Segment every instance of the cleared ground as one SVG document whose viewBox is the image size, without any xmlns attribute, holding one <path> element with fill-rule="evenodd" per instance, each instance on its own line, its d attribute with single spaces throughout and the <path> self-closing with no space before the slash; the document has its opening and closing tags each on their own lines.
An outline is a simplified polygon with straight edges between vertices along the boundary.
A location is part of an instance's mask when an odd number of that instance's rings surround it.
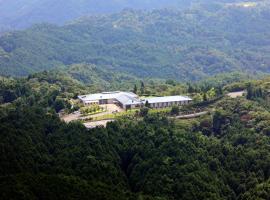
<svg viewBox="0 0 270 200">
<path fill-rule="evenodd" d="M 125 110 L 114 104 L 109 104 L 105 105 L 101 105 L 101 107 L 105 108 L 106 111 L 101 113 L 95 114 L 94 115 L 82 116 L 80 112 L 76 112 L 66 115 L 62 116 L 61 119 L 67 123 L 72 122 L 70 121 L 82 120 L 90 118 L 96 118 L 107 115 L 115 113 L 120 113 L 125 111 Z M 103 121 L 105 120 L 100 120 Z"/>
<path fill-rule="evenodd" d="M 66 115 L 62 116 L 61 119 L 62 120 L 66 122 L 67 123 L 72 122 L 70 121 L 75 121 L 80 119 L 81 114 L 76 112 L 77 113 L 73 113 Z"/>
<path fill-rule="evenodd" d="M 227 94 L 229 97 L 233 98 L 242 97 L 245 93 L 245 91 L 240 91 L 236 92 L 232 92 Z"/>
</svg>

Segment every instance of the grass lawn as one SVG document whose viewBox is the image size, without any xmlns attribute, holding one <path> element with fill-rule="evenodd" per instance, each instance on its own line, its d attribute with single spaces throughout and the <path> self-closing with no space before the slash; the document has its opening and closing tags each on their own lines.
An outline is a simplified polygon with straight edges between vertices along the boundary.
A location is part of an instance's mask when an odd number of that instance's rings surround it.
<svg viewBox="0 0 270 200">
<path fill-rule="evenodd" d="M 166 114 L 170 113 L 172 108 L 168 107 L 169 108 L 164 108 L 154 109 L 150 109 L 149 112 L 151 114 L 161 113 Z"/>
<path fill-rule="evenodd" d="M 99 121 L 98 120 L 115 119 L 119 117 L 132 116 L 133 116 L 138 112 L 140 112 L 140 109 L 133 109 L 131 110 L 126 111 L 113 114 L 105 114 L 101 116 L 95 117 L 91 120 Z M 161 113 L 166 114 L 170 113 L 171 109 L 172 108 L 164 108 L 162 109 L 150 109 L 149 112 L 150 114 Z"/>
<path fill-rule="evenodd" d="M 118 117 L 130 116 L 134 116 L 136 113 L 136 111 L 139 112 L 139 109 L 133 109 L 131 110 L 130 110 L 122 112 L 111 114 L 106 114 L 101 116 L 95 117 L 92 119 L 96 121 L 100 120 L 113 119 L 114 119 Z"/>
<path fill-rule="evenodd" d="M 101 109 L 93 112 L 85 113 L 84 112 L 83 116 L 89 116 L 101 113 L 106 112 L 106 110 L 105 109 Z"/>
</svg>

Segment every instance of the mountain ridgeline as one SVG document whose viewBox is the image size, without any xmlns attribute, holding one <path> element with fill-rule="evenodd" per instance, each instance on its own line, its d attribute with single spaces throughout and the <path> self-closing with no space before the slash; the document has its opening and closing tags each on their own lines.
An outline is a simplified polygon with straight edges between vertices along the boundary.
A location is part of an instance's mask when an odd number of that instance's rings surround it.
<svg viewBox="0 0 270 200">
<path fill-rule="evenodd" d="M 125 10 L 116 14 L 100 15 L 82 18 L 62 26 L 47 24 L 40 24 L 23 31 L 18 31 L 5 34 L 0 38 L 0 75 L 25 76 L 35 72 L 60 68 L 83 63 L 96 65 L 96 67 L 106 71 L 121 73 L 143 78 L 148 77 L 166 79 L 173 79 L 182 81 L 195 80 L 222 73 L 235 72 L 240 72 L 252 74 L 270 73 L 269 39 L 270 35 L 270 5 L 265 1 L 257 3 L 207 4 L 193 7 L 189 9 L 181 10 L 164 9 L 152 11 Z"/>
<path fill-rule="evenodd" d="M 118 12 L 125 8 L 138 9 L 144 9 L 148 10 L 166 8 L 170 7 L 174 7 L 180 9 L 184 9 L 198 3 L 211 3 L 216 2 L 220 3 L 223 2 L 230 3 L 234 2 L 238 2 L 241 0 L 170 0 L 56 0 L 58 1 L 50 0 L 0 0 L 0 32 L 10 30 L 25 28 L 37 23 L 48 22 L 46 23 L 62 24 L 68 21 L 81 17 L 85 15 L 102 14 Z"/>
</svg>

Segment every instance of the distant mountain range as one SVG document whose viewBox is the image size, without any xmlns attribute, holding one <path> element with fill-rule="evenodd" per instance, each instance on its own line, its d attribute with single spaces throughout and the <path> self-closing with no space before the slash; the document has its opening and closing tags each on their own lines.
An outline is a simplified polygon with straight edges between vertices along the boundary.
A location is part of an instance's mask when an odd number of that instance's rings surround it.
<svg viewBox="0 0 270 200">
<path fill-rule="evenodd" d="M 36 25 L 26 30 L 8 33 L 0 37 L 0 75 L 23 76 L 45 70 L 49 70 L 82 63 L 93 64 L 104 72 L 122 73 L 141 78 L 147 77 L 167 79 L 171 78 L 182 81 L 195 80 L 222 73 L 235 72 L 244 72 L 252 75 L 258 73 L 270 73 L 270 7 L 268 3 L 249 3 L 199 5 L 189 9 L 180 10 L 170 9 L 163 9 L 152 11 L 126 10 L 119 13 L 93 16 L 81 18 L 62 26 L 43 24 Z"/>
<path fill-rule="evenodd" d="M 0 0 L 0 32 L 10 30 L 25 28 L 37 23 L 44 23 L 42 22 L 57 24 L 62 24 L 68 21 L 87 15 L 100 14 L 118 12 L 125 8 L 138 9 L 159 9 L 168 7 L 171 8 L 186 8 L 199 3 L 211 3 L 215 2 L 220 3 L 224 3 L 241 2 L 241 0 L 56 0 Z"/>
</svg>

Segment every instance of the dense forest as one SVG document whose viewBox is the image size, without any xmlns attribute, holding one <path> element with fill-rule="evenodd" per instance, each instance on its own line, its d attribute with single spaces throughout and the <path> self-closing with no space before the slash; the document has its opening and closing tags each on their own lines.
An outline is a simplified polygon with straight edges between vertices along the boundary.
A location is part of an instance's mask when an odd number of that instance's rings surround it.
<svg viewBox="0 0 270 200">
<path fill-rule="evenodd" d="M 208 85 L 204 82 L 193 85 L 184 85 L 169 80 L 156 87 L 146 86 L 153 93 L 174 91 L 178 88 L 192 92 L 197 92 L 213 86 L 219 81 L 223 93 L 246 89 L 248 95 L 234 99 L 225 96 L 207 106 L 213 108 L 210 114 L 197 119 L 185 120 L 172 119 L 160 113 L 146 113 L 142 117 L 132 116 L 109 123 L 106 128 L 97 128 L 88 130 L 79 122 L 65 123 L 60 120 L 56 112 L 68 105 L 63 105 L 65 98 L 76 98 L 77 92 L 86 92 L 94 89 L 84 85 L 66 74 L 59 74 L 59 72 L 44 72 L 21 79 L 7 78 L 1 78 L 0 95 L 2 99 L 0 110 L 0 186 L 0 199 L 128 199 L 191 199 L 228 199 L 235 200 L 264 199 L 270 199 L 270 131 L 269 78 L 256 81 L 251 80 L 231 82 L 212 80 L 213 85 Z M 159 90 L 164 87 L 164 91 Z"/>
<path fill-rule="evenodd" d="M 269 35 L 270 31 L 269 22 L 270 5 L 264 1 L 260 3 L 200 5 L 184 10 L 173 10 L 167 9 L 151 11 L 145 11 L 125 10 L 120 13 L 87 17 L 80 19 L 62 26 L 46 24 L 36 25 L 26 30 L 8 33 L 0 37 L 0 75 L 25 76 L 31 73 L 45 70 L 66 68 L 75 64 L 83 64 L 94 65 L 105 72 L 120 73 L 142 78 L 150 77 L 154 78 L 182 80 L 180 81 L 198 80 L 221 73 L 241 72 L 245 74 L 258 75 L 269 72 Z"/>
</svg>

